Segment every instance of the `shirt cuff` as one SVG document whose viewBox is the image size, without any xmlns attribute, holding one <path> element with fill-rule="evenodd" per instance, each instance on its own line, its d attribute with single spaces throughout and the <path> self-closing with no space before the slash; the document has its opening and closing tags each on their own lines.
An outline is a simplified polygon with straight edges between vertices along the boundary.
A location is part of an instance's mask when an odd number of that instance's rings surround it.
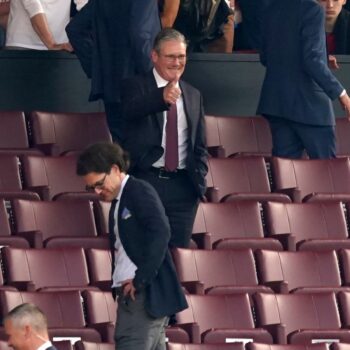
<svg viewBox="0 0 350 350">
<path fill-rule="evenodd" d="M 342 97 L 346 95 L 346 90 L 344 89 L 340 95 L 339 97 Z"/>
</svg>

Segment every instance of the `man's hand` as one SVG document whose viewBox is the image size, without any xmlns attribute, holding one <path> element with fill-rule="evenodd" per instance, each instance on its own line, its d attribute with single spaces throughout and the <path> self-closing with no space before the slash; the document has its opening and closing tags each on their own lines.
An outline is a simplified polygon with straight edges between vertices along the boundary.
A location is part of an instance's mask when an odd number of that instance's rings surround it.
<svg viewBox="0 0 350 350">
<path fill-rule="evenodd" d="M 350 99 L 348 95 L 349 94 L 342 95 L 344 96 L 339 97 L 339 101 L 341 104 L 343 109 L 344 109 L 346 116 L 350 123 Z"/>
<path fill-rule="evenodd" d="M 73 48 L 69 42 L 65 43 L 57 44 L 55 43 L 49 47 L 49 50 L 62 50 L 70 52 L 74 51 L 73 50 Z"/>
<path fill-rule="evenodd" d="M 177 100 L 181 95 L 181 90 L 176 86 L 178 82 L 179 78 L 180 77 L 176 77 L 174 80 L 169 82 L 165 87 L 163 91 L 163 97 L 165 102 L 169 104 L 175 104 Z"/>
<path fill-rule="evenodd" d="M 328 65 L 330 69 L 339 69 L 339 65 L 337 64 L 337 60 L 335 56 L 331 55 L 329 55 L 328 58 Z"/>
<path fill-rule="evenodd" d="M 134 302 L 135 300 L 135 296 L 136 290 L 131 279 L 123 282 L 122 286 L 123 290 L 123 295 L 125 296 L 129 295 Z"/>
</svg>

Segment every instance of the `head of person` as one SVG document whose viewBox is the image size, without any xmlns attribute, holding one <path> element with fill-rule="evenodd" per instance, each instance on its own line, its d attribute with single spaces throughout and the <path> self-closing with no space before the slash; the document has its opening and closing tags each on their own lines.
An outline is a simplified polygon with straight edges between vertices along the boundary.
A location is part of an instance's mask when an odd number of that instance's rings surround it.
<svg viewBox="0 0 350 350">
<path fill-rule="evenodd" d="M 335 22 L 342 9 L 343 5 L 345 5 L 347 0 L 318 0 L 320 4 L 324 9 L 325 11 L 326 21 L 331 21 Z"/>
<path fill-rule="evenodd" d="M 118 196 L 121 186 L 122 181 L 125 176 L 129 166 L 129 160 L 127 155 L 119 145 L 107 143 L 98 143 L 88 147 L 79 157 L 77 163 L 77 174 L 83 177 L 87 190 L 96 192 L 104 201 L 111 201 Z"/>
<path fill-rule="evenodd" d="M 24 303 L 11 310 L 4 318 L 4 324 L 5 332 L 8 338 L 8 345 L 16 350 L 36 350 L 41 345 L 48 341 L 49 339 L 47 327 L 47 320 L 44 314 L 36 305 L 29 303 Z"/>
<path fill-rule="evenodd" d="M 184 71 L 186 63 L 186 53 L 187 45 L 185 37 L 181 33 L 174 29 L 170 28 L 165 28 L 159 32 L 155 39 L 151 54 L 151 58 L 155 69 L 162 78 L 168 81 L 179 80 Z"/>
</svg>

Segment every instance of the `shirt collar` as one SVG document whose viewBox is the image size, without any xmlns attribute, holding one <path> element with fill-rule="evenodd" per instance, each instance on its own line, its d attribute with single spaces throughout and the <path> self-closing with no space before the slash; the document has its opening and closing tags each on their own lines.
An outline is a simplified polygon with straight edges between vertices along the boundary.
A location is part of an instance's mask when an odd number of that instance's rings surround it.
<svg viewBox="0 0 350 350">
<path fill-rule="evenodd" d="M 153 69 L 153 74 L 156 81 L 157 87 L 160 88 L 161 88 L 165 86 L 170 82 L 166 80 L 162 77 L 160 75 L 154 67 Z M 178 84 L 177 82 L 176 87 L 179 87 L 179 83 Z"/>
<path fill-rule="evenodd" d="M 121 187 L 117 197 L 116 198 L 117 201 L 119 201 L 121 197 L 123 191 L 126 183 L 128 180 L 130 176 L 127 174 L 124 178 L 121 183 Z"/>
<path fill-rule="evenodd" d="M 48 349 L 48 348 L 53 346 L 51 342 L 52 341 L 47 341 L 41 345 L 37 350 L 44 350 Z"/>
</svg>

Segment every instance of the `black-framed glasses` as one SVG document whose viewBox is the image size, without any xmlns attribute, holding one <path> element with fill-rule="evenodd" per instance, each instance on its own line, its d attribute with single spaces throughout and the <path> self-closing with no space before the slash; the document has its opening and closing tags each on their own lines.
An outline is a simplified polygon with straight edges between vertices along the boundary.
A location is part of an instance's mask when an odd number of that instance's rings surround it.
<svg viewBox="0 0 350 350">
<path fill-rule="evenodd" d="M 184 54 L 176 55 L 170 54 L 166 54 L 164 55 L 160 55 L 163 56 L 167 61 L 171 62 L 175 62 L 173 61 L 180 60 L 178 61 L 183 62 L 185 61 L 187 56 Z"/>
<path fill-rule="evenodd" d="M 97 189 L 98 190 L 99 190 L 103 189 L 104 183 L 108 174 L 106 173 L 104 177 L 100 180 L 95 183 L 96 184 L 90 185 L 86 185 L 86 191 L 93 192 Z"/>
</svg>

